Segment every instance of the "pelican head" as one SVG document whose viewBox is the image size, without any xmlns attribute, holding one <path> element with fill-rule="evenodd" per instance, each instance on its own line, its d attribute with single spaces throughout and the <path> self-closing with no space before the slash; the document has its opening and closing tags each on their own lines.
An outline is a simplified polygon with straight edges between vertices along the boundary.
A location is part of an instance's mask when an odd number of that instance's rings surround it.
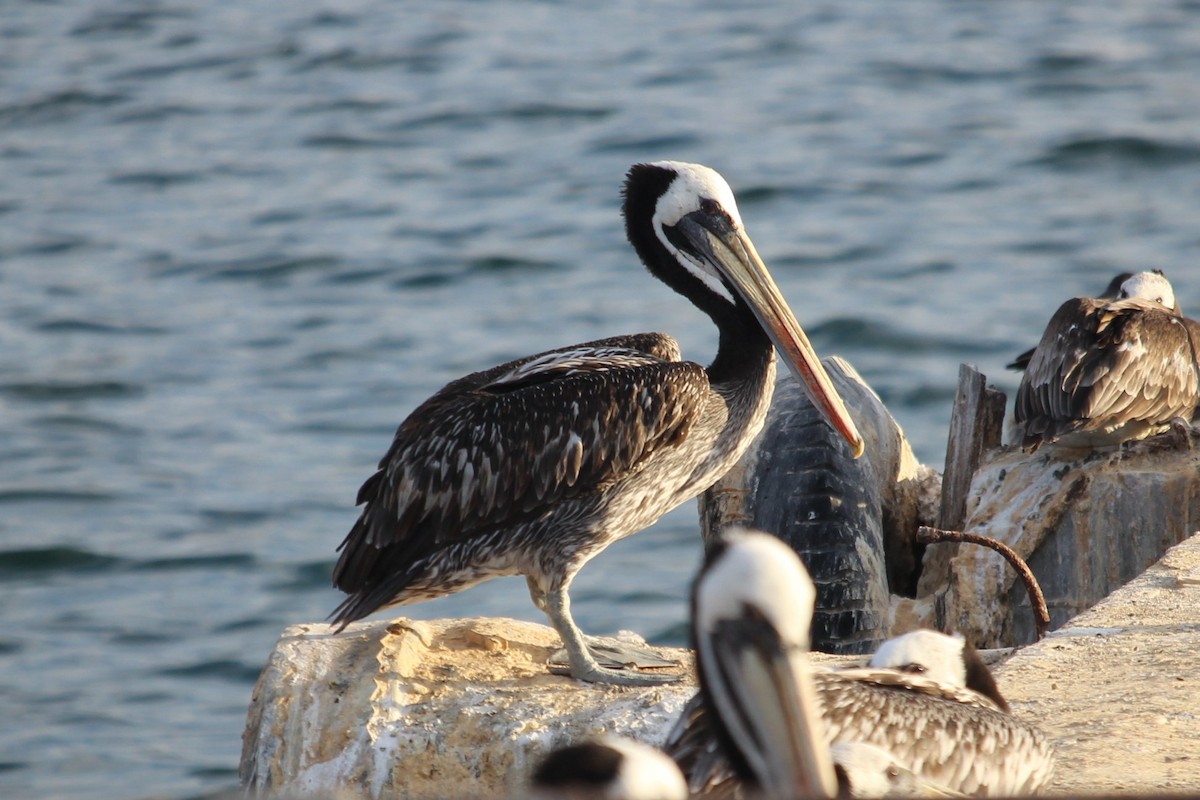
<svg viewBox="0 0 1200 800">
<path fill-rule="evenodd" d="M 1126 279 L 1121 285 L 1118 299 L 1142 299 L 1157 303 L 1172 311 L 1176 310 L 1176 302 L 1172 285 L 1161 271 L 1145 271 L 1136 273 Z"/>
<path fill-rule="evenodd" d="M 715 712 L 717 728 L 731 760 L 747 780 L 755 782 L 768 797 L 833 797 L 837 786 L 807 656 L 816 589 L 797 555 L 779 539 L 759 532 L 732 529 L 712 551 L 694 586 L 692 620 L 701 690 Z"/>
<path fill-rule="evenodd" d="M 717 172 L 706 166 L 673 161 L 634 165 L 629 172 L 625 189 L 625 214 L 628 237 L 654 274 L 718 320 L 738 319 L 745 308 L 751 312 L 830 425 L 848 442 L 856 457 L 863 452 L 864 442 L 813 348 L 744 229 L 731 188 Z"/>
</svg>

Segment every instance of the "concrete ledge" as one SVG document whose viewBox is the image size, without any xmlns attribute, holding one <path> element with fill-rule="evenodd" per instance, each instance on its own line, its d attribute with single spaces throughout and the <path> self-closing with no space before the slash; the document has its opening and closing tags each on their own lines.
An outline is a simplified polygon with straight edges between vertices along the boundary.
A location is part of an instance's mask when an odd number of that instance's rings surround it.
<svg viewBox="0 0 1200 800">
<path fill-rule="evenodd" d="M 519 795 L 531 765 L 551 748 L 590 735 L 613 732 L 658 745 L 694 690 L 688 651 L 663 649 L 664 654 L 683 660 L 689 674 L 680 685 L 645 688 L 592 687 L 546 673 L 545 661 L 558 644 L 556 634 L 545 626 L 502 619 L 360 622 L 337 636 L 324 624 L 297 625 L 285 630 L 261 676 L 248 715 L 240 773 L 244 788 L 259 790 L 336 793 L 347 788 L 374 798 Z M 1059 759 L 1053 793 L 1157 792 L 1200 789 L 1200 552 L 1200 533 L 1171 549 L 1158 564 L 1041 642 L 1021 649 L 996 668 L 997 679 L 1017 714 L 1041 726 L 1057 744 Z M 853 663 L 854 658 L 819 656 L 820 662 Z"/>
<path fill-rule="evenodd" d="M 996 671 L 1001 687 L 1018 713 L 1039 725 L 1058 745 L 1058 768 L 1051 792 L 1131 792 L 1144 793 L 1200 789 L 1200 613 L 1200 533 L 1169 549 L 1162 559 L 1137 578 L 1038 643 L 1020 650 Z"/>
<path fill-rule="evenodd" d="M 681 660 L 685 681 L 675 686 L 634 688 L 586 685 L 547 672 L 546 661 L 560 645 L 556 632 L 545 626 L 508 619 L 416 620 L 356 623 L 337 635 L 325 624 L 296 625 L 285 630 L 259 680 L 250 707 L 239 774 L 245 789 L 329 793 L 350 786 L 370 797 L 470 797 L 519 792 L 533 764 L 549 750 L 587 736 L 613 732 L 650 743 L 660 743 L 696 687 L 691 677 L 691 652 L 674 648 L 657 648 L 664 657 Z"/>
</svg>

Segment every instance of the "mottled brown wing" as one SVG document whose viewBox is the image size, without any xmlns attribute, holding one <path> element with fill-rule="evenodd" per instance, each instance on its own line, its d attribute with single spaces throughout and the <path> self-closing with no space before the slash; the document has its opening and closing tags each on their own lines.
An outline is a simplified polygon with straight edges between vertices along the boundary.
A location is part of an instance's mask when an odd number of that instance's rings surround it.
<svg viewBox="0 0 1200 800">
<path fill-rule="evenodd" d="M 1155 304 L 1133 299 L 1112 304 L 1102 312 L 1097 346 L 1080 360 L 1078 368 L 1080 388 L 1087 389 L 1079 416 L 1088 421 L 1080 429 L 1098 427 L 1113 418 L 1162 422 L 1177 416 L 1189 417 L 1196 404 L 1198 386 L 1194 347 L 1186 320 Z"/>
<path fill-rule="evenodd" d="M 1015 398 L 1014 413 L 1017 423 L 1033 422 L 1036 427 L 1041 421 L 1077 419 L 1077 415 L 1071 405 L 1072 393 L 1067 387 L 1083 356 L 1095 344 L 1097 323 L 1096 313 L 1106 302 L 1080 297 L 1069 300 L 1062 304 L 1052 317 L 1030 359 Z"/>
<path fill-rule="evenodd" d="M 864 741 L 889 750 L 902 765 L 939 784 L 970 793 L 1013 795 L 1031 793 L 1049 782 L 1053 772 L 1053 748 L 1043 733 L 998 709 L 991 700 L 970 690 L 944 685 L 908 673 L 874 668 L 856 668 L 839 670 L 818 670 L 813 674 L 830 743 Z M 710 710 L 699 693 L 686 706 L 662 747 L 681 766 L 693 793 L 708 796 L 728 794 L 739 781 L 718 741 Z"/>
<path fill-rule="evenodd" d="M 859 741 L 885 748 L 902 766 L 941 786 L 969 794 L 1012 796 L 1032 793 L 1048 783 L 1053 776 L 1054 758 L 1052 743 L 1038 730 L 1013 716 L 988 707 L 951 701 L 928 693 L 907 691 L 871 683 L 851 681 L 820 687 L 830 741 Z"/>
<path fill-rule="evenodd" d="M 342 544 L 342 553 L 334 573 L 335 586 L 350 593 L 383 577 L 374 573 L 383 565 L 390 570 L 433 548 L 530 519 L 563 500 L 602 489 L 634 472 L 655 452 L 681 443 L 701 413 L 708 390 L 707 374 L 696 363 L 664 361 L 639 350 L 590 343 L 515 362 L 454 383 L 420 406 L 401 426 L 377 473 L 360 489 L 361 516 Z"/>
<path fill-rule="evenodd" d="M 1196 360 L 1195 324 L 1150 301 L 1131 299 L 1105 303 L 1078 297 L 1062 306 L 1053 318 L 1026 371 L 1016 399 L 1015 412 L 1017 422 L 1025 424 L 1025 445 L 1031 445 L 1042 439 L 1051 440 L 1067 432 L 1101 429 L 1118 421 L 1165 422 L 1176 416 L 1190 417 L 1200 393 Z"/>
</svg>

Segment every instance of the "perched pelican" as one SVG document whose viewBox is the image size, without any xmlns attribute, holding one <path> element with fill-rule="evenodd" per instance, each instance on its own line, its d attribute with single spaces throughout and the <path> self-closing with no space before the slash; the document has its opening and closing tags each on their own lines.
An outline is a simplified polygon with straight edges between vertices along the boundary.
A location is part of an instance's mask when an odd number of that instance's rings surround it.
<svg viewBox="0 0 1200 800">
<path fill-rule="evenodd" d="M 674 679 L 660 674 L 637 674 L 600 666 L 570 614 L 568 589 L 577 571 L 610 543 L 638 531 L 711 485 L 736 462 L 763 425 L 775 381 L 774 342 L 830 423 L 858 454 L 864 445 L 828 377 L 746 233 L 730 188 L 717 172 L 696 164 L 662 162 L 632 166 L 626 179 L 623 210 L 628 238 L 649 271 L 709 315 L 719 330 L 719 350 L 709 367 L 679 359 L 678 345 L 667 334 L 639 334 L 574 345 L 511 362 L 453 381 L 416 409 L 400 426 L 391 447 L 357 496 L 363 512 L 343 542 L 332 582 L 349 595 L 331 616 L 342 627 L 383 607 L 439 597 L 496 576 L 525 574 L 532 598 L 561 636 L 575 679 L 641 685 Z"/>
<path fill-rule="evenodd" d="M 686 781 L 675 763 L 660 750 L 630 739 L 608 735 L 600 739 L 578 743 L 554 750 L 541 761 L 531 778 L 529 797 L 533 800 L 686 800 L 688 793 Z"/>
<path fill-rule="evenodd" d="M 1135 273 L 1129 272 L 1122 272 L 1115 276 L 1109 283 L 1103 292 L 1096 299 L 1114 300 L 1119 297 L 1122 284 Z M 1006 368 L 1017 371 L 1025 371 L 1036 348 L 1031 348 L 1016 357 L 1013 361 L 1006 365 Z M 1154 270 L 1157 274 L 1162 274 L 1162 270 Z"/>
<path fill-rule="evenodd" d="M 887 668 L 919 675 L 945 685 L 972 690 L 991 700 L 1000 709 L 1007 712 L 1010 708 L 1000 691 L 993 675 L 976 650 L 961 634 L 947 634 L 928 629 L 919 629 L 889 639 L 882 644 L 868 662 L 870 668 Z"/>
<path fill-rule="evenodd" d="M 821 714 L 807 656 L 816 589 L 796 554 L 779 539 L 762 533 L 732 530 L 709 551 L 708 558 L 695 583 L 692 598 L 692 634 L 702 695 L 712 708 L 717 735 L 730 762 L 744 781 L 752 781 L 770 798 L 833 797 L 837 791 L 837 780 L 827 743 L 821 733 Z"/>
<path fill-rule="evenodd" d="M 1106 447 L 1160 433 L 1179 417 L 1189 422 L 1200 398 L 1199 324 L 1179 314 L 1170 282 L 1161 274 L 1140 271 L 1122 283 L 1119 299 L 1109 301 L 1078 297 L 1064 303 L 1052 317 L 1026 369 L 1015 399 L 1014 419 L 1023 447 L 1031 452 L 1043 444 L 1054 443 L 1070 447 Z"/>
<path fill-rule="evenodd" d="M 766 534 L 745 534 L 715 552 L 696 584 L 693 619 L 702 692 L 687 706 L 663 748 L 678 762 L 695 794 L 728 794 L 736 790 L 735 776 L 749 777 L 769 792 L 782 793 L 798 773 L 822 775 L 820 747 L 857 742 L 882 749 L 901 769 L 912 772 L 924 791 L 1001 796 L 1033 793 L 1051 780 L 1054 762 L 1052 747 L 1040 731 L 1002 711 L 992 699 L 972 690 L 896 669 L 868 668 L 825 670 L 796 664 L 795 627 L 811 615 L 811 605 L 797 605 L 796 590 L 783 587 L 811 585 L 792 550 Z M 789 674 L 794 672 L 811 688 L 816 704 L 801 689 L 780 699 L 778 692 L 792 692 Z M 946 648 L 923 654 L 928 661 L 962 654 Z M 804 784 L 804 792 L 829 791 L 824 776 L 820 787 Z M 814 741 L 813 731 L 823 731 L 825 742 Z M 765 655 L 784 649 L 788 657 Z"/>
</svg>

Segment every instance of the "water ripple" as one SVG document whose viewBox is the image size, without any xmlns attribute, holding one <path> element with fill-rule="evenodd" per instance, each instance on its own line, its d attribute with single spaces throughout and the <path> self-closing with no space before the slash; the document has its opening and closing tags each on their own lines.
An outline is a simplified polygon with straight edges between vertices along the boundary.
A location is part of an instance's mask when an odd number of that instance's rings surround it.
<svg viewBox="0 0 1200 800">
<path fill-rule="evenodd" d="M 60 334 L 82 334 L 106 336 L 111 335 L 157 336 L 169 333 L 170 329 L 162 326 L 113 322 L 104 322 L 93 320 L 74 318 L 51 318 L 39 322 L 34 326 L 35 330 L 45 333 Z"/>
<path fill-rule="evenodd" d="M 872 351 L 915 354 L 924 353 L 939 353 L 951 350 L 964 355 L 992 354 L 1005 351 L 1006 344 L 980 341 L 958 336 L 938 336 L 907 331 L 892 325 L 866 319 L 842 317 L 829 319 L 811 328 L 810 337 L 823 339 L 847 348 L 863 347 Z"/>
<path fill-rule="evenodd" d="M 217 659 L 156 670 L 154 674 L 166 677 L 174 677 L 191 679 L 206 678 L 250 685 L 255 684 L 263 668 L 259 665 L 226 659 Z"/>
<path fill-rule="evenodd" d="M 95 92 L 79 89 L 67 89 L 0 106 L 0 127 L 9 126 L 32 125 L 67 122 L 85 112 L 118 104 L 127 101 L 128 95 L 116 92 Z"/>
<path fill-rule="evenodd" d="M 659 154 L 665 157 L 678 151 L 687 151 L 699 144 L 700 140 L 697 135 L 679 133 L 640 137 L 620 136 L 606 137 L 595 142 L 590 146 L 590 151 L 597 154 L 632 153 L 637 158 L 646 158 L 648 154 Z"/>
<path fill-rule="evenodd" d="M 9 577 L 18 577 L 42 575 L 49 573 L 75 573 L 109 571 L 120 567 L 125 563 L 123 559 L 73 547 L 56 547 L 4 550 L 0 559 L 0 574 Z"/>
<path fill-rule="evenodd" d="M 258 560 L 253 554 L 243 553 L 222 553 L 217 554 L 161 558 L 140 561 L 132 565 L 132 570 L 153 572 L 162 571 L 205 570 L 235 568 L 241 570 L 254 569 L 258 564 Z"/>
<path fill-rule="evenodd" d="M 1200 160 L 1200 144 L 1192 143 L 1172 142 L 1143 136 L 1129 135 L 1125 136 L 1087 136 L 1075 138 L 1053 146 L 1032 163 L 1058 169 L 1084 169 L 1092 167 L 1114 165 L 1153 168 L 1164 168 L 1193 163 Z"/>
<path fill-rule="evenodd" d="M 142 35 L 154 32 L 158 21 L 172 19 L 185 19 L 191 16 L 180 10 L 165 8 L 141 8 L 132 10 L 112 11 L 97 11 L 70 31 L 71 36 L 85 37 L 101 35 L 108 36 L 115 34 L 135 34 Z"/>
<path fill-rule="evenodd" d="M 59 380 L 57 381 L 28 381 L 0 383 L 0 393 L 19 400 L 43 402 L 74 401 L 97 399 L 125 399 L 139 397 L 145 395 L 145 386 L 122 381 L 75 381 Z"/>
<path fill-rule="evenodd" d="M 112 502 L 121 498 L 118 494 L 98 491 L 26 488 L 24 489 L 0 489 L 0 504 L 35 503 L 52 503 L 56 504 L 71 503 L 99 503 Z"/>
<path fill-rule="evenodd" d="M 114 175 L 109 178 L 109 182 L 116 185 L 125 185 L 144 186 L 157 189 L 165 189 L 176 185 L 196 183 L 205 179 L 205 173 L 200 171 L 181 171 L 151 170 L 120 173 Z"/>
</svg>

